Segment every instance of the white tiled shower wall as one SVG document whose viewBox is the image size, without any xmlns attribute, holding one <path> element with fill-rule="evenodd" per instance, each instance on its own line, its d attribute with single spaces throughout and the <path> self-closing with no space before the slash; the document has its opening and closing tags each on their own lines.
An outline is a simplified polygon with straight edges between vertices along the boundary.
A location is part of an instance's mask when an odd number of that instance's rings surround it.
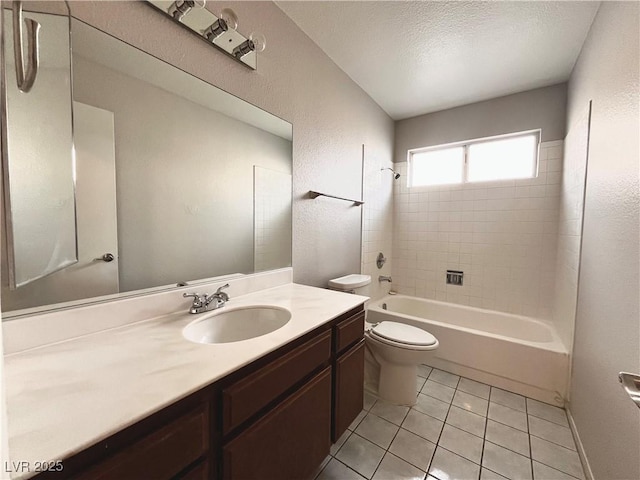
<svg viewBox="0 0 640 480">
<path fill-rule="evenodd" d="M 363 197 L 364 201 L 363 209 L 361 273 L 371 275 L 372 280 L 369 290 L 370 299 L 380 298 L 387 294 L 391 287 L 389 283 L 382 283 L 377 280 L 380 275 L 390 276 L 392 271 L 393 212 L 393 194 L 394 182 L 399 182 L 403 179 L 394 180 L 392 172 L 381 168 L 393 168 L 392 161 L 374 157 L 365 150 L 364 193 Z M 378 269 L 376 265 L 376 257 L 381 251 L 387 260 L 382 269 Z"/>
<path fill-rule="evenodd" d="M 531 179 L 415 188 L 407 188 L 407 162 L 394 164 L 402 175 L 394 190 L 393 261 L 393 286 L 398 293 L 547 319 L 551 319 L 553 312 L 559 211 L 561 190 L 563 141 L 541 143 L 538 178 Z M 445 285 L 447 269 L 464 271 L 464 286 Z"/>
</svg>

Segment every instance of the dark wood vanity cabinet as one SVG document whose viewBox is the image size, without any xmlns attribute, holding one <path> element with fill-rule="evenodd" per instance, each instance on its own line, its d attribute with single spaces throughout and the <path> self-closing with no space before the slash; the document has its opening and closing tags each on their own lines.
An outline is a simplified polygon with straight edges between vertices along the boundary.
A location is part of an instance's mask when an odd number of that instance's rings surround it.
<svg viewBox="0 0 640 480">
<path fill-rule="evenodd" d="M 331 367 L 326 367 L 323 371 L 314 377 L 295 393 L 281 403 L 241 434 L 223 447 L 222 464 L 223 468 L 222 479 L 306 479 L 328 454 L 330 446 L 331 416 Z"/>
<path fill-rule="evenodd" d="M 344 354 L 337 358 L 333 369 L 335 386 L 334 387 L 335 402 L 333 411 L 332 436 L 332 443 L 336 442 L 363 409 L 363 402 L 364 364 L 364 340 L 362 340 Z"/>
<path fill-rule="evenodd" d="M 330 445 L 337 440 L 361 411 L 363 404 L 364 348 L 364 309 L 359 306 L 207 387 L 89 448 L 63 461 L 64 471 L 41 473 L 38 478 L 70 478 L 87 480 L 166 479 L 202 480 L 207 479 L 301 479 L 309 477 L 329 452 Z"/>
</svg>

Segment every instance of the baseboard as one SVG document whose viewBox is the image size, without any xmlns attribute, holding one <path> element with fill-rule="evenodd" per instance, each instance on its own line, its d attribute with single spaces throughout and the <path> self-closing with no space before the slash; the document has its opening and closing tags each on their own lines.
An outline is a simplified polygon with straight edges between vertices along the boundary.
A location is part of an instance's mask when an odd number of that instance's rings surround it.
<svg viewBox="0 0 640 480">
<path fill-rule="evenodd" d="M 577 449 L 583 468 L 587 480 L 594 480 L 594 476 L 587 458 L 585 450 L 572 415 L 570 410 L 570 406 L 566 404 L 566 411 L 569 423 L 570 428 L 572 432 Z"/>
</svg>

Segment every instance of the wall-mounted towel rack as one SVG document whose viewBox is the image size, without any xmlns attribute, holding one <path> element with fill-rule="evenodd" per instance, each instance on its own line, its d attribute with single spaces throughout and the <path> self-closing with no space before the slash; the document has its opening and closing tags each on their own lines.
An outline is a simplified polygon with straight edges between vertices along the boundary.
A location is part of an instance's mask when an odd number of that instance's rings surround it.
<svg viewBox="0 0 640 480">
<path fill-rule="evenodd" d="M 354 205 L 359 206 L 364 204 L 364 201 L 357 200 L 341 197 L 323 193 L 315 191 L 309 191 L 309 197 L 313 199 L 314 199 L 320 196 L 323 196 L 335 199 L 342 200 L 355 203 L 354 204 Z"/>
</svg>

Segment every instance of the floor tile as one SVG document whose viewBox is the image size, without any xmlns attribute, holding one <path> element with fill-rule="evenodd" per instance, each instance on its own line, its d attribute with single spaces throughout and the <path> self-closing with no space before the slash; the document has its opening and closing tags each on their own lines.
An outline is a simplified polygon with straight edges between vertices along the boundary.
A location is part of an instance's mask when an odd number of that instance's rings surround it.
<svg viewBox="0 0 640 480">
<path fill-rule="evenodd" d="M 469 460 L 479 464 L 482 456 L 483 444 L 483 439 L 450 425 L 445 425 L 439 440 L 438 445 Z"/>
<path fill-rule="evenodd" d="M 455 406 L 452 406 L 449 411 L 445 423 L 449 424 L 480 437 L 484 437 L 486 418 Z"/>
<path fill-rule="evenodd" d="M 430 375 L 429 375 L 428 379 L 445 385 L 456 389 L 460 377 L 451 373 L 436 369 L 433 369 Z"/>
<path fill-rule="evenodd" d="M 540 463 L 536 461 L 533 461 L 533 470 L 534 480 L 575 480 L 575 477 L 573 477 L 557 470 Z"/>
<path fill-rule="evenodd" d="M 314 479 L 318 478 L 320 474 L 326 466 L 332 459 L 332 455 L 327 455 L 323 461 L 321 463 L 316 469 L 313 474 L 309 477 L 310 479 Z"/>
<path fill-rule="evenodd" d="M 319 480 L 361 480 L 365 478 L 339 461 L 332 458 L 316 479 Z"/>
<path fill-rule="evenodd" d="M 402 425 L 403 428 L 412 432 L 434 443 L 437 443 L 444 424 L 440 421 L 430 416 L 414 410 L 410 410 Z"/>
<path fill-rule="evenodd" d="M 336 456 L 336 458 L 362 475 L 370 479 L 383 457 L 385 453 L 383 449 L 363 438 L 355 434 L 349 437 Z"/>
<path fill-rule="evenodd" d="M 529 435 L 524 432 L 506 425 L 496 422 L 492 420 L 488 420 L 485 439 L 491 442 L 511 450 L 529 458 L 530 454 Z"/>
<path fill-rule="evenodd" d="M 428 469 L 430 463 L 434 452 L 436 448 L 435 444 L 402 428 L 401 428 L 390 446 L 389 451 L 399 457 L 424 471 Z"/>
<path fill-rule="evenodd" d="M 330 455 L 335 456 L 338 451 L 341 447 L 346 441 L 352 433 L 350 430 L 346 430 L 336 442 L 330 448 Z"/>
<path fill-rule="evenodd" d="M 584 479 L 584 474 L 580 460 L 577 452 L 565 448 L 539 438 L 533 436 L 530 437 L 532 454 L 532 459 L 565 473 L 580 479 Z"/>
<path fill-rule="evenodd" d="M 429 474 L 441 480 L 470 480 L 479 478 L 480 466 L 445 449 L 438 447 L 434 456 L 431 466 L 429 470 Z"/>
<path fill-rule="evenodd" d="M 444 402 L 451 403 L 456 390 L 455 389 L 428 379 L 422 388 L 421 393 L 438 399 Z"/>
<path fill-rule="evenodd" d="M 395 436 L 399 428 L 400 427 L 373 414 L 369 413 L 356 428 L 355 433 L 363 437 L 381 447 L 387 449 Z"/>
<path fill-rule="evenodd" d="M 426 379 L 422 377 L 418 376 L 416 378 L 416 392 L 420 392 L 422 388 L 426 381 Z"/>
<path fill-rule="evenodd" d="M 473 380 L 462 377 L 460 380 L 457 389 L 488 400 L 490 395 L 490 386 Z"/>
<path fill-rule="evenodd" d="M 362 410 L 357 416 L 351 424 L 349 425 L 348 430 L 352 431 L 356 429 L 360 422 L 364 419 L 367 414 L 367 410 Z"/>
<path fill-rule="evenodd" d="M 418 365 L 418 376 L 423 377 L 421 378 L 427 379 L 431 373 L 433 369 L 431 369 L 433 368 L 426 365 Z"/>
<path fill-rule="evenodd" d="M 568 427 L 569 426 L 565 410 L 560 408 L 531 399 L 527 397 L 527 411 L 529 415 L 535 416 L 554 423 Z"/>
<path fill-rule="evenodd" d="M 490 403 L 489 407 L 488 418 L 498 422 L 526 432 L 528 431 L 527 419 L 527 415 L 523 412 L 495 403 Z"/>
<path fill-rule="evenodd" d="M 480 480 L 508 480 L 507 478 L 492 471 L 487 469 L 488 468 L 481 468 Z"/>
<path fill-rule="evenodd" d="M 363 406 L 364 410 L 370 410 L 371 408 L 375 403 L 377 399 L 375 396 L 370 393 L 365 391 L 364 393 L 364 397 Z"/>
<path fill-rule="evenodd" d="M 471 412 L 484 416 L 488 415 L 487 414 L 488 401 L 479 397 L 457 390 L 453 400 L 453 405 L 457 406 Z"/>
<path fill-rule="evenodd" d="M 495 387 L 491 387 L 491 394 L 490 401 L 496 403 L 524 412 L 526 412 L 526 404 L 525 397 Z"/>
<path fill-rule="evenodd" d="M 502 447 L 489 442 L 485 442 L 483 458 L 482 459 L 482 466 L 513 480 L 532 480 L 532 468 L 530 459 Z"/>
<path fill-rule="evenodd" d="M 409 407 L 394 405 L 378 400 L 369 412 L 397 425 L 401 425 L 409 410 Z"/>
<path fill-rule="evenodd" d="M 441 401 L 432 397 L 422 394 L 418 394 L 417 403 L 411 408 L 434 417 L 440 420 L 444 421 L 447 415 L 449 408 L 449 403 Z"/>
<path fill-rule="evenodd" d="M 372 480 L 423 480 L 426 474 L 425 472 L 397 457 L 390 453 L 386 453 L 382 461 L 374 475 Z"/>
<path fill-rule="evenodd" d="M 576 450 L 574 439 L 570 429 L 549 421 L 529 415 L 529 426 L 530 434 L 543 439 L 560 445 L 569 449 Z"/>
</svg>

